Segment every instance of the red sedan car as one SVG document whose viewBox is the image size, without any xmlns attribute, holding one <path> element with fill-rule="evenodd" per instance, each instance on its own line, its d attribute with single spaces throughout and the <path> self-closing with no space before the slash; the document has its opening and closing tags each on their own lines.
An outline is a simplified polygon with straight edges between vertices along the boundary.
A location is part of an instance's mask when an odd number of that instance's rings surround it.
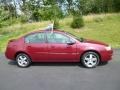
<svg viewBox="0 0 120 90">
<path fill-rule="evenodd" d="M 92 40 L 89 40 L 81 38 L 79 39 L 72 35 L 68 33 L 61 31 L 55 30 L 51 31 L 41 30 L 36 32 L 30 33 L 28 34 L 15 40 L 10 40 L 6 49 L 6 50 L 5 54 L 8 59 L 14 60 L 16 61 L 18 66 L 21 67 L 28 67 L 31 63 L 32 62 L 81 62 L 83 65 L 84 66 L 88 68 L 96 67 L 100 62 L 106 62 L 112 59 L 112 55 L 113 51 L 110 46 L 104 43 Z"/>
</svg>

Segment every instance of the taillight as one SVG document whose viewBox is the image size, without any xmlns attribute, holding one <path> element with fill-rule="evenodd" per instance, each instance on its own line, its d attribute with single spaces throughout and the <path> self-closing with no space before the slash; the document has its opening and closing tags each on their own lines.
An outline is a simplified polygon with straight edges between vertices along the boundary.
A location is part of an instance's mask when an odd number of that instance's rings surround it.
<svg viewBox="0 0 120 90">
<path fill-rule="evenodd" d="M 17 39 L 12 39 L 10 40 L 9 40 L 8 44 L 10 44 L 10 43 L 15 41 Z"/>
<path fill-rule="evenodd" d="M 9 40 L 9 42 L 12 42 L 16 40 L 17 39 L 13 39 Z"/>
</svg>

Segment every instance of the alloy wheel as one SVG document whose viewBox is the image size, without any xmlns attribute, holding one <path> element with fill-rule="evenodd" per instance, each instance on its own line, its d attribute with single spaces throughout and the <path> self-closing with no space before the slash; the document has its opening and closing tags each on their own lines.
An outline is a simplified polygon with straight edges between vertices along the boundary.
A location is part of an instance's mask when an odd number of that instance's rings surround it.
<svg viewBox="0 0 120 90">
<path fill-rule="evenodd" d="M 29 66 L 31 61 L 29 57 L 27 56 L 29 55 L 23 54 L 19 54 L 19 56 L 18 54 L 16 58 L 17 64 L 17 65 L 21 67 L 25 67 Z"/>
<path fill-rule="evenodd" d="M 86 67 L 91 68 L 97 66 L 99 62 L 99 57 L 97 53 L 92 52 L 88 52 L 84 54 L 82 60 L 83 65 Z"/>
</svg>

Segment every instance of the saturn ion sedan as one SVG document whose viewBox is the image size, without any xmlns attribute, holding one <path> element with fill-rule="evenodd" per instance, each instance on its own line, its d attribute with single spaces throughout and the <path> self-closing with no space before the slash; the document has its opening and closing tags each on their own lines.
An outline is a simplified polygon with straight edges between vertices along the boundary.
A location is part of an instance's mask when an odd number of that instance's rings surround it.
<svg viewBox="0 0 120 90">
<path fill-rule="evenodd" d="M 91 68 L 95 67 L 101 62 L 107 62 L 111 60 L 112 58 L 113 51 L 110 46 L 104 43 L 92 40 L 85 39 L 81 38 L 77 38 L 73 35 L 69 33 L 58 30 L 49 31 L 45 30 L 39 30 L 41 31 L 37 31 L 30 33 L 15 40 L 10 40 L 8 43 L 5 54 L 8 59 L 16 61 L 18 66 L 21 67 L 27 67 L 33 62 L 81 62 L 84 67 Z"/>
</svg>

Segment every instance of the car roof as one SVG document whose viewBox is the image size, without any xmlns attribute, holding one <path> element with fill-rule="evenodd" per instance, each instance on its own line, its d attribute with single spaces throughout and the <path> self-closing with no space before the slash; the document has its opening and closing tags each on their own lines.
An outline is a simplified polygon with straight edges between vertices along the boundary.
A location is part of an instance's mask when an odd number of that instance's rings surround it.
<svg viewBox="0 0 120 90">
<path fill-rule="evenodd" d="M 40 32 L 50 32 L 49 30 L 37 30 L 37 31 L 33 31 L 25 35 L 26 36 L 26 35 L 34 34 L 34 33 L 40 33 Z M 53 32 L 61 32 L 61 33 L 65 33 L 63 30 L 57 30 L 57 29 L 54 29 Z M 51 32 L 52 32 L 52 31 Z"/>
</svg>

